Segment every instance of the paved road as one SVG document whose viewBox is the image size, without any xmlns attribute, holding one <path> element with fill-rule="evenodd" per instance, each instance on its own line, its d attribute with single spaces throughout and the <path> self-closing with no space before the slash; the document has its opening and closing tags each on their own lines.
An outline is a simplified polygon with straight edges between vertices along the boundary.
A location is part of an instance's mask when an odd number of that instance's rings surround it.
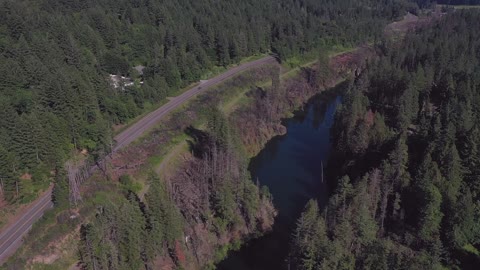
<svg viewBox="0 0 480 270">
<path fill-rule="evenodd" d="M 150 113 L 134 124 L 119 134 L 114 138 L 116 142 L 113 152 L 117 151 L 136 140 L 152 127 L 163 117 L 194 96 L 202 92 L 247 69 L 269 63 L 276 62 L 275 58 L 269 56 L 261 59 L 243 64 L 235 67 L 197 86 L 190 89 L 178 96 L 172 99 L 166 104 L 154 111 Z M 13 224 L 4 230 L 0 237 L 0 265 L 10 256 L 14 253 L 17 248 L 21 245 L 22 237 L 26 234 L 33 224 L 36 221 L 42 216 L 45 211 L 53 206 L 51 199 L 51 188 L 33 204 L 31 205 L 29 210 L 24 214 Z"/>
<path fill-rule="evenodd" d="M 1 263 L 15 252 L 16 249 L 20 246 L 22 241 L 22 237 L 31 227 L 43 214 L 46 210 L 53 207 L 53 204 L 51 200 L 51 187 L 45 194 L 36 201 L 27 212 L 0 235 L 0 263 Z"/>
</svg>

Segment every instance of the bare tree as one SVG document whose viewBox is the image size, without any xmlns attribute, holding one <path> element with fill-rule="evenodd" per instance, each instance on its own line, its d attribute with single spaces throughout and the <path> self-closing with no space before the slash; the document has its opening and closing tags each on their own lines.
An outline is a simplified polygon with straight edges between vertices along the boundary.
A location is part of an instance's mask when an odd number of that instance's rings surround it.
<svg viewBox="0 0 480 270">
<path fill-rule="evenodd" d="M 77 206 L 77 204 L 81 201 L 80 188 L 79 190 L 80 183 L 79 183 L 81 178 L 82 179 L 86 177 L 85 173 L 85 169 L 79 169 L 79 168 L 76 164 L 72 164 L 72 162 L 67 162 L 66 165 L 66 169 L 68 174 L 69 184 L 69 200 L 71 205 L 73 206 Z"/>
</svg>

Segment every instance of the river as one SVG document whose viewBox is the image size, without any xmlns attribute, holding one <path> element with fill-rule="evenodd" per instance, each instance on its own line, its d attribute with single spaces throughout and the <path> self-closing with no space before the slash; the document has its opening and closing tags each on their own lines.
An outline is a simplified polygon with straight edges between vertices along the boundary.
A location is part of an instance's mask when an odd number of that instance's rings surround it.
<svg viewBox="0 0 480 270">
<path fill-rule="evenodd" d="M 336 107 L 341 103 L 341 96 L 330 93 L 322 93 L 311 99 L 303 109 L 295 113 L 294 117 L 285 120 L 283 124 L 287 127 L 286 135 L 277 137 L 271 140 L 261 152 L 251 161 L 250 170 L 254 181 L 258 180 L 262 185 L 266 185 L 272 194 L 274 203 L 279 212 L 271 232 L 246 244 L 238 251 L 231 252 L 226 259 L 216 267 L 220 270 L 272 270 L 289 269 L 288 262 L 289 243 L 295 223 L 308 200 L 314 198 L 318 200 L 321 207 L 325 205 L 328 199 L 328 188 L 325 179 L 322 183 L 322 167 L 326 167 L 331 147 L 330 138 L 330 130 L 333 124 Z"/>
</svg>

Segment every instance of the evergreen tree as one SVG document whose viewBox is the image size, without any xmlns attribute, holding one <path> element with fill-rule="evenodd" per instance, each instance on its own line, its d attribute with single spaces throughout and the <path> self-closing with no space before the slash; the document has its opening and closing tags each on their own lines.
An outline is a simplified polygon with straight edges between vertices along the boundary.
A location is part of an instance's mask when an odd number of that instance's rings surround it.
<svg viewBox="0 0 480 270">
<path fill-rule="evenodd" d="M 165 242 L 170 248 L 174 243 L 182 234 L 182 219 L 178 210 L 168 196 L 165 184 L 157 177 L 151 174 L 150 179 L 150 184 L 149 191 L 146 195 L 146 200 L 148 207 L 149 224 L 150 228 L 149 228 L 153 241 L 154 249 L 157 253 L 161 253 Z"/>
<path fill-rule="evenodd" d="M 70 195 L 68 178 L 65 171 L 60 167 L 62 166 L 57 166 L 56 173 L 55 171 L 54 187 L 52 193 L 52 200 L 57 207 L 65 207 L 69 205 L 69 193 Z"/>
<path fill-rule="evenodd" d="M 1 194 L 7 201 L 11 201 L 18 196 L 17 191 L 19 183 L 18 176 L 15 172 L 15 163 L 14 156 L 9 152 L 2 146 L 0 145 L 0 181 Z"/>
</svg>

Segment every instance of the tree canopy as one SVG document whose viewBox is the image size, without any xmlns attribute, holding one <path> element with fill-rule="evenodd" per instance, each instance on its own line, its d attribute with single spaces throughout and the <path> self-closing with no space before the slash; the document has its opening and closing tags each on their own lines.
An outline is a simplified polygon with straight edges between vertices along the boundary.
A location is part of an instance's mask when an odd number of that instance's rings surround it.
<svg viewBox="0 0 480 270">
<path fill-rule="evenodd" d="M 35 184 L 46 186 L 50 176 L 48 172 L 71 155 L 72 151 L 85 149 L 95 154 L 108 151 L 112 141 L 112 126 L 124 123 L 148 109 L 151 104 L 160 102 L 180 88 L 200 79 L 216 66 L 226 66 L 252 55 L 271 52 L 276 53 L 280 59 L 300 58 L 322 47 L 351 47 L 380 37 L 385 23 L 401 15 L 406 9 L 415 7 L 403 0 L 390 0 L 381 5 L 371 0 L 343 0 L 339 1 L 321 0 L 293 1 L 289 0 L 245 1 L 168 0 L 164 1 L 130 0 L 74 0 L 64 1 L 42 0 L 0 0 L 0 37 L 0 147 L 10 154 L 1 161 L 7 165 L 1 169 L 7 171 L 4 183 L 8 200 L 14 200 L 23 194 L 10 194 L 11 186 L 21 174 L 28 172 L 33 175 Z M 125 87 L 114 87 L 108 74 L 122 76 L 130 83 Z M 140 73 L 134 66 L 145 67 Z"/>
<path fill-rule="evenodd" d="M 334 150 L 330 164 L 335 164 L 338 173 L 331 178 L 340 180 L 331 182 L 336 188 L 323 212 L 312 213 L 311 202 L 300 219 L 294 239 L 293 255 L 299 269 L 434 269 L 451 268 L 474 269 L 480 258 L 472 253 L 480 245 L 480 201 L 478 153 L 480 118 L 480 85 L 478 79 L 480 75 L 480 28 L 470 26 L 480 21 L 480 13 L 474 9 L 450 13 L 431 26 L 409 33 L 402 42 L 384 47 L 377 58 L 372 60 L 350 86 L 344 97 L 344 104 L 337 114 L 333 132 Z M 319 227 L 304 224 L 326 224 Z M 468 263 L 467 257 L 474 258 Z"/>
</svg>

